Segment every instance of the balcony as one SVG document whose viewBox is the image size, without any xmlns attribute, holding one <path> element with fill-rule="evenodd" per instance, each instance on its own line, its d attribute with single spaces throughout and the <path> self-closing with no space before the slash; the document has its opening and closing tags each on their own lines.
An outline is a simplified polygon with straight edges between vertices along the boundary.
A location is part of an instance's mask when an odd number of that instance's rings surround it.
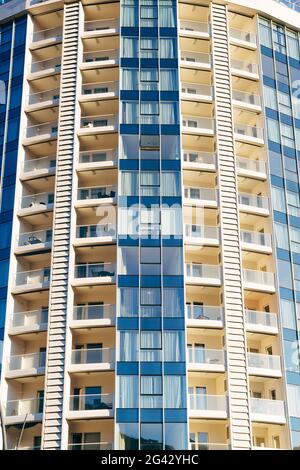
<svg viewBox="0 0 300 470">
<path fill-rule="evenodd" d="M 240 176 L 262 180 L 267 180 L 267 174 L 266 163 L 261 160 L 254 160 L 238 156 L 236 158 L 237 172 L 238 176 Z"/>
<path fill-rule="evenodd" d="M 98 349 L 76 349 L 72 351 L 71 362 L 69 372 L 82 372 L 103 371 L 107 371 L 114 370 L 115 358 L 115 352 L 113 349 L 105 348 Z"/>
<path fill-rule="evenodd" d="M 192 224 L 185 224 L 185 242 L 189 244 L 203 245 L 210 246 L 219 246 L 220 242 L 220 232 L 219 227 L 203 225 L 203 226 Z"/>
<path fill-rule="evenodd" d="M 239 211 L 252 214 L 264 216 L 269 216 L 269 201 L 268 197 L 263 196 L 254 194 L 243 193 L 239 193 L 238 197 L 239 207 Z"/>
<path fill-rule="evenodd" d="M 23 145 L 30 145 L 43 142 L 52 140 L 57 139 L 58 131 L 58 122 L 53 122 L 49 123 L 41 124 L 29 126 L 25 129 L 24 134 Z"/>
<path fill-rule="evenodd" d="M 215 132 L 215 120 L 211 118 L 205 118 L 189 116 L 183 116 L 182 123 L 182 132 L 187 134 L 198 135 L 204 135 L 213 136 Z"/>
<path fill-rule="evenodd" d="M 240 232 L 241 242 L 241 246 L 243 250 L 269 254 L 272 253 L 272 239 L 271 234 L 267 233 L 248 231 L 243 230 Z"/>
<path fill-rule="evenodd" d="M 239 60 L 235 59 L 231 59 L 231 73 L 234 75 L 245 78 L 255 80 L 259 80 L 259 69 L 258 64 L 246 61 Z"/>
<path fill-rule="evenodd" d="M 28 112 L 33 111 L 40 109 L 49 107 L 58 106 L 59 104 L 59 96 L 60 90 L 58 89 L 54 89 L 50 90 L 47 90 L 47 91 L 29 94 L 27 98 L 27 102 L 26 109 Z"/>
<path fill-rule="evenodd" d="M 82 34 L 82 38 L 95 37 L 103 36 L 114 35 L 119 33 L 119 23 L 117 19 L 102 19 L 104 20 L 86 21 L 84 23 L 84 33 Z"/>
<path fill-rule="evenodd" d="M 46 352 L 38 352 L 34 353 L 18 355 L 13 355 L 8 358 L 8 362 L 6 374 L 6 377 L 11 379 L 16 378 L 30 377 L 40 375 L 44 375 L 45 371 L 46 357 Z"/>
<path fill-rule="evenodd" d="M 54 175 L 56 170 L 56 155 L 52 156 L 44 157 L 40 158 L 36 158 L 24 161 L 22 166 L 20 178 L 23 180 L 35 179 L 36 178 L 50 176 Z"/>
<path fill-rule="evenodd" d="M 82 90 L 80 100 L 82 102 L 98 100 L 103 99 L 108 99 L 117 98 L 119 93 L 119 82 L 100 82 L 102 83 L 96 82 L 98 83 L 85 84 L 82 86 Z"/>
<path fill-rule="evenodd" d="M 206 419 L 227 419 L 227 397 L 221 395 L 189 394 L 189 418 Z"/>
<path fill-rule="evenodd" d="M 243 269 L 243 285 L 244 289 L 262 292 L 273 293 L 275 292 L 275 278 L 274 273 L 270 272 L 257 270 L 247 269 Z"/>
<path fill-rule="evenodd" d="M 264 132 L 262 128 L 258 128 L 254 126 L 250 126 L 238 123 L 234 123 L 234 138 L 240 142 L 252 144 L 262 146 L 264 145 Z"/>
<path fill-rule="evenodd" d="M 43 30 L 35 31 L 32 35 L 30 48 L 32 49 L 36 49 L 38 48 L 56 44 L 62 42 L 63 35 L 62 34 L 62 28 L 60 25 L 59 27 L 51 28 Z"/>
<path fill-rule="evenodd" d="M 20 208 L 19 215 L 24 216 L 42 212 L 52 211 L 54 206 L 54 193 L 41 193 L 39 194 L 34 194 L 23 196 L 20 201 Z"/>
<path fill-rule="evenodd" d="M 85 117 L 81 119 L 81 126 L 78 134 L 82 136 L 91 135 L 99 133 L 109 133 L 118 131 L 118 120 L 117 116 L 113 115 L 107 115 L 109 116 L 93 117 Z"/>
<path fill-rule="evenodd" d="M 49 75 L 56 74 L 57 74 L 61 72 L 61 57 L 55 57 L 55 58 L 39 61 L 32 62 L 30 67 L 29 74 L 28 78 L 31 79 L 42 78 Z"/>
<path fill-rule="evenodd" d="M 108 418 L 112 418 L 114 414 L 113 410 L 114 406 L 113 401 L 113 394 L 90 394 L 88 395 L 70 395 L 70 410 L 67 415 L 67 419 L 89 419 Z"/>
<path fill-rule="evenodd" d="M 205 442 L 201 443 L 197 443 L 191 442 L 190 445 L 190 450 L 195 451 L 220 451 L 229 450 L 229 448 L 228 444 L 222 443 L 207 443 Z"/>
<path fill-rule="evenodd" d="M 179 34 L 183 36 L 192 38 L 209 39 L 210 37 L 210 26 L 208 23 L 200 22 L 189 20 L 180 20 L 180 25 Z"/>
<path fill-rule="evenodd" d="M 18 234 L 17 243 L 17 247 L 15 251 L 18 253 L 22 253 L 38 251 L 45 249 L 51 249 L 52 243 L 52 229 L 47 229 L 49 230 L 44 230 L 25 233 Z"/>
<path fill-rule="evenodd" d="M 109 149 L 111 150 L 103 150 L 85 151 L 79 153 L 79 162 L 77 166 L 78 171 L 85 171 L 92 169 L 104 168 L 109 167 L 116 166 L 117 158 L 117 154 L 118 154 L 117 150 Z"/>
<path fill-rule="evenodd" d="M 180 66 L 186 68 L 205 70 L 210 70 L 212 66 L 212 58 L 211 54 L 197 52 L 189 51 L 181 51 L 180 62 Z"/>
<path fill-rule="evenodd" d="M 11 425 L 21 423 L 23 424 L 26 420 L 26 423 L 31 422 L 41 422 L 43 413 L 43 399 L 28 398 L 26 399 L 7 401 L 6 406 L 6 412 L 5 425 Z"/>
<path fill-rule="evenodd" d="M 230 28 L 229 33 L 230 42 L 235 45 L 248 48 L 253 50 L 257 48 L 257 37 L 255 33 L 244 31 L 238 29 L 232 28 Z"/>
<path fill-rule="evenodd" d="M 190 205 L 196 205 L 206 207 L 210 207 L 217 208 L 217 189 L 208 188 L 190 187 L 184 187 L 184 203 Z"/>
<path fill-rule="evenodd" d="M 223 323 L 224 313 L 222 307 L 215 306 L 211 306 L 192 304 L 186 304 L 187 318 L 187 327 L 208 328 L 223 328 Z"/>
<path fill-rule="evenodd" d="M 75 266 L 75 271 L 74 275 L 73 286 L 86 286 L 100 284 L 110 284 L 115 282 L 115 265 L 112 263 L 100 263 L 94 264 L 81 264 Z"/>
<path fill-rule="evenodd" d="M 189 360 L 188 369 L 191 371 L 217 372 L 225 372 L 225 358 L 224 351 L 220 349 L 209 349 L 197 347 L 188 347 L 188 362 Z"/>
<path fill-rule="evenodd" d="M 279 400 L 274 400 L 258 398 L 253 398 L 252 396 L 251 401 L 251 418 L 252 422 L 259 422 L 277 424 L 285 424 L 286 420 L 285 415 L 285 409 L 284 402 Z"/>
<path fill-rule="evenodd" d="M 233 104 L 236 106 L 252 111 L 257 112 L 261 112 L 262 110 L 261 101 L 261 97 L 252 93 L 248 93 L 241 91 L 237 90 L 233 90 L 232 93 Z"/>
<path fill-rule="evenodd" d="M 96 224 L 94 225 L 84 225 L 76 227 L 76 240 L 75 242 L 76 246 L 82 246 L 91 244 L 96 245 L 94 244 L 99 244 L 112 243 L 116 238 L 116 226 L 112 224 Z"/>
<path fill-rule="evenodd" d="M 106 186 L 104 187 L 84 187 L 78 189 L 77 197 L 76 206 L 81 207 L 87 207 L 97 205 L 102 202 L 106 204 L 113 204 L 116 196 L 116 186 Z"/>
<path fill-rule="evenodd" d="M 72 451 L 72 450 L 76 451 L 80 450 L 87 451 L 93 450 L 102 451 L 113 450 L 113 443 L 111 442 L 97 442 L 93 443 L 70 443 L 68 446 L 68 450 Z"/>
<path fill-rule="evenodd" d="M 94 304 L 92 305 L 86 305 L 74 306 L 73 311 L 73 317 L 70 326 L 72 328 L 81 328 L 103 326 L 115 326 L 116 310 L 116 306 L 111 304 Z"/>
<path fill-rule="evenodd" d="M 218 265 L 211 265 L 192 263 L 186 263 L 186 282 L 189 284 L 193 284 L 213 286 L 221 286 L 221 267 Z"/>
<path fill-rule="evenodd" d="M 29 271 L 19 272 L 15 274 L 15 278 L 14 282 L 13 293 L 18 294 L 16 293 L 33 291 L 45 289 L 49 289 L 50 281 L 50 268 L 44 268 L 42 269 L 38 269 Z"/>
<path fill-rule="evenodd" d="M 252 332 L 267 334 L 274 334 L 274 335 L 278 334 L 278 324 L 277 315 L 274 313 L 269 313 L 261 311 L 249 310 L 245 309 L 245 315 L 246 327 L 247 331 Z"/>
<path fill-rule="evenodd" d="M 249 375 L 261 377 L 271 377 L 278 378 L 282 377 L 281 365 L 281 361 L 280 356 L 266 354 L 254 353 L 248 353 L 248 371 Z"/>
<path fill-rule="evenodd" d="M 216 154 L 207 152 L 201 152 L 190 150 L 184 150 L 183 154 L 184 160 L 183 165 L 184 169 L 192 169 L 204 171 L 216 171 L 217 166 L 216 163 L 217 159 Z"/>
<path fill-rule="evenodd" d="M 195 84 L 191 83 L 182 83 L 181 88 L 181 99 L 186 100 L 193 101 L 208 102 L 212 102 L 213 98 L 213 86 Z"/>
<path fill-rule="evenodd" d="M 87 52 L 83 53 L 83 60 L 81 66 L 81 70 L 85 70 L 93 68 L 118 66 L 119 61 L 118 52 L 115 50 L 107 50 L 109 51 Z"/>
<path fill-rule="evenodd" d="M 43 331 L 47 331 L 48 319 L 48 309 L 44 309 L 40 310 L 35 310 L 20 312 L 15 312 L 12 314 L 11 323 L 9 330 L 9 334 L 11 335 L 29 333 Z"/>
</svg>

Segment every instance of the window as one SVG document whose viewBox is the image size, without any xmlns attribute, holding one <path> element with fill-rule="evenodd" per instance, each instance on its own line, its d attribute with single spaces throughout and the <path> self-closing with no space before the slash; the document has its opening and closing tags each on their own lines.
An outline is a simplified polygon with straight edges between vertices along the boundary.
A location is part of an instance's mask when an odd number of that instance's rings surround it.
<svg viewBox="0 0 300 470">
<path fill-rule="evenodd" d="M 277 80 L 282 83 L 288 85 L 289 85 L 288 73 L 288 69 L 287 64 L 277 60 L 276 63 L 276 70 Z"/>
<path fill-rule="evenodd" d="M 139 90 L 139 86 L 138 69 L 123 69 L 122 74 L 122 89 L 125 90 Z"/>
<path fill-rule="evenodd" d="M 146 208 L 142 208 L 140 212 L 140 216 L 141 224 L 159 224 L 160 222 L 160 212 L 159 208 L 154 208 L 150 209 Z"/>
<path fill-rule="evenodd" d="M 300 231 L 298 228 L 294 228 L 290 226 L 290 232 L 291 248 L 291 252 L 292 250 L 295 254 L 296 253 L 300 254 Z"/>
<path fill-rule="evenodd" d="M 125 124 L 138 124 L 139 122 L 139 106 L 137 102 L 123 102 L 122 111 L 122 123 Z"/>
<path fill-rule="evenodd" d="M 186 407 L 186 386 L 185 388 L 186 383 L 185 376 L 165 375 L 164 378 L 164 404 L 165 408 L 181 408 L 181 409 Z"/>
<path fill-rule="evenodd" d="M 179 197 L 181 195 L 180 174 L 179 172 L 168 172 L 164 171 L 163 173 L 162 171 L 162 196 L 175 196 Z"/>
<path fill-rule="evenodd" d="M 161 305 L 161 289 L 159 288 L 141 288 L 141 293 L 140 291 L 141 299 L 141 305 L 148 306 Z"/>
<path fill-rule="evenodd" d="M 280 301 L 281 307 L 281 311 L 283 327 L 285 328 L 292 329 L 296 329 L 296 316 L 294 302 L 288 300 L 282 299 Z"/>
<path fill-rule="evenodd" d="M 5 222 L 7 223 L 2 223 L 0 226 L 0 231 L 1 235 L 0 240 L 0 249 L 8 248 L 10 245 L 11 237 L 12 223 L 10 222 Z"/>
<path fill-rule="evenodd" d="M 288 55 L 293 58 L 299 61 L 300 60 L 299 41 L 298 34 L 287 29 L 286 34 L 288 49 Z"/>
<path fill-rule="evenodd" d="M 173 29 L 176 25 L 176 8 L 175 3 L 169 2 L 165 0 L 163 4 L 161 3 L 160 2 L 159 17 L 159 26 L 162 27 L 173 27 Z"/>
<path fill-rule="evenodd" d="M 163 288 L 163 311 L 164 317 L 172 317 L 170 318 L 183 317 L 184 315 L 184 307 L 183 290 L 179 288 Z"/>
<path fill-rule="evenodd" d="M 138 247 L 120 247 L 119 250 L 119 264 L 120 274 L 127 275 L 138 275 L 139 273 L 139 251 Z"/>
<path fill-rule="evenodd" d="M 272 198 L 273 206 L 274 210 L 281 212 L 286 212 L 285 193 L 283 188 L 281 188 L 273 186 L 272 189 Z"/>
<path fill-rule="evenodd" d="M 286 46 L 284 29 L 281 25 L 273 24 L 273 35 L 274 49 L 279 52 L 283 54 L 286 54 Z"/>
<path fill-rule="evenodd" d="M 139 306 L 139 289 L 137 288 L 129 287 L 119 288 L 120 304 L 120 316 L 123 317 L 129 317 L 138 316 Z"/>
<path fill-rule="evenodd" d="M 160 74 L 160 90 L 163 91 L 177 91 L 178 89 L 178 73 L 177 69 L 161 69 Z"/>
<path fill-rule="evenodd" d="M 159 79 L 158 70 L 149 68 L 150 69 L 141 69 L 140 72 L 141 90 L 148 91 L 154 91 L 158 90 L 158 83 Z"/>
<path fill-rule="evenodd" d="M 139 141 L 138 136 L 132 135 L 122 135 L 121 138 L 121 153 L 120 158 L 125 159 L 138 159 L 139 153 Z"/>
<path fill-rule="evenodd" d="M 270 22 L 264 19 L 260 18 L 259 21 L 259 27 L 260 41 L 262 45 L 268 47 L 268 48 L 272 48 L 272 34 L 270 24 Z"/>
<path fill-rule="evenodd" d="M 183 423 L 165 423 L 165 450 L 185 450 L 187 447 L 187 426 Z"/>
<path fill-rule="evenodd" d="M 273 119 L 267 118 L 267 122 L 268 136 L 269 140 L 273 141 L 274 142 L 279 143 L 281 142 L 280 137 L 280 133 L 279 122 Z"/>
<path fill-rule="evenodd" d="M 157 17 L 158 13 L 157 12 L 157 6 L 151 0 L 147 0 L 149 1 L 143 3 L 140 7 L 141 28 L 142 27 L 156 27 L 158 26 Z"/>
<path fill-rule="evenodd" d="M 126 0 L 126 3 L 123 2 L 122 7 L 122 16 L 121 14 L 122 20 L 122 26 L 129 27 L 138 27 L 138 10 L 139 12 L 138 4 L 133 0 Z"/>
<path fill-rule="evenodd" d="M 277 100 L 276 91 L 274 88 L 267 86 L 264 85 L 264 92 L 265 106 L 271 109 L 277 110 Z"/>
<path fill-rule="evenodd" d="M 117 428 L 119 437 L 119 449 L 122 450 L 135 450 L 139 448 L 139 440 L 138 423 L 119 423 L 121 424 L 117 424 Z"/>
<path fill-rule="evenodd" d="M 295 148 L 295 143 L 294 136 L 293 127 L 286 124 L 281 123 L 281 127 L 282 143 L 283 145 L 291 148 Z"/>
<path fill-rule="evenodd" d="M 162 135 L 161 138 L 161 159 L 179 160 L 180 158 L 180 144 L 179 137 L 174 136 Z M 299 142 L 300 144 L 300 140 L 299 138 Z"/>
<path fill-rule="evenodd" d="M 160 248 L 158 247 L 141 247 L 141 263 L 160 263 L 161 259 L 160 252 Z"/>
<path fill-rule="evenodd" d="M 140 334 L 140 361 L 148 361 L 150 362 L 155 361 L 162 361 L 161 351 L 162 353 L 162 338 L 161 331 L 142 331 Z"/>
<path fill-rule="evenodd" d="M 138 196 L 139 194 L 139 174 L 138 172 L 130 171 L 122 171 L 121 174 L 121 195 L 128 196 Z"/>
<path fill-rule="evenodd" d="M 292 114 L 292 107 L 290 95 L 286 93 L 280 92 L 278 89 L 277 95 L 278 93 L 278 97 L 279 111 L 284 114 L 291 116 Z"/>
<path fill-rule="evenodd" d="M 141 408 L 163 408 L 162 401 L 162 376 L 141 376 Z"/>
<path fill-rule="evenodd" d="M 125 376 L 119 375 L 117 379 L 119 386 L 118 401 L 119 399 L 118 408 L 138 408 L 139 404 L 138 403 L 138 376 L 124 375 Z"/>
<path fill-rule="evenodd" d="M 158 102 L 152 101 L 147 102 L 143 100 L 140 104 L 140 114 L 141 124 L 158 124 L 159 122 L 159 106 Z"/>
<path fill-rule="evenodd" d="M 177 58 L 177 48 L 176 39 L 174 38 L 161 38 L 160 41 L 160 57 L 166 59 L 173 59 Z"/>
<path fill-rule="evenodd" d="M 289 250 L 289 246 L 288 229 L 286 225 L 275 222 L 275 226 L 276 244 L 278 248 L 282 249 Z"/>
<path fill-rule="evenodd" d="M 138 361 L 138 331 L 119 331 L 119 342 L 120 346 L 119 351 L 119 361 L 123 361 L 125 362 L 132 361 Z"/>
<path fill-rule="evenodd" d="M 286 370 L 294 372 L 300 372 L 299 359 L 299 351 L 297 341 L 284 341 L 285 360 Z"/>
<path fill-rule="evenodd" d="M 139 56 L 139 39 L 136 37 L 123 37 L 122 42 L 122 56 L 125 58 L 138 58 Z"/>
<path fill-rule="evenodd" d="M 292 277 L 291 266 L 289 262 L 278 259 L 277 261 L 278 265 L 278 269 L 279 283 L 280 287 L 291 289 L 292 289 Z"/>
<path fill-rule="evenodd" d="M 140 56 L 141 58 L 152 59 L 156 59 L 158 55 L 158 39 L 156 38 L 141 38 L 140 41 Z"/>
<path fill-rule="evenodd" d="M 152 424 L 145 423 L 141 423 L 140 450 L 163 450 L 162 433 L 162 424 L 150 423 Z"/>
<path fill-rule="evenodd" d="M 300 206 L 299 193 L 297 192 L 291 191 L 287 191 L 286 196 L 287 196 L 287 200 L 288 214 L 296 217 L 300 217 Z"/>
<path fill-rule="evenodd" d="M 164 331 L 164 360 L 167 362 L 171 362 L 184 361 L 185 352 L 184 333 L 181 331 Z"/>
<path fill-rule="evenodd" d="M 271 151 L 269 151 L 270 170 L 272 175 L 280 176 L 283 177 L 282 158 L 281 154 Z"/>
<path fill-rule="evenodd" d="M 183 249 L 180 247 L 163 247 L 163 275 L 183 275 Z"/>
<path fill-rule="evenodd" d="M 263 54 L 262 57 L 262 63 L 263 75 L 264 75 L 274 80 L 275 80 L 275 74 L 273 58 Z"/>
<path fill-rule="evenodd" d="M 142 171 L 141 174 L 141 196 L 159 196 L 160 192 L 160 176 L 159 172 L 153 171 Z"/>
<path fill-rule="evenodd" d="M 161 114 L 161 124 L 178 124 L 178 103 L 176 102 L 161 102 L 160 106 Z"/>
</svg>

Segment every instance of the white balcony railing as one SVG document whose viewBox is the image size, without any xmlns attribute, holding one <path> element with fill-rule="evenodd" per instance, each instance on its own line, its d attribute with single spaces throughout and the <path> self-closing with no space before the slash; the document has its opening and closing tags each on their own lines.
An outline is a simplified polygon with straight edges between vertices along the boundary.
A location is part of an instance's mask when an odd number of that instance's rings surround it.
<svg viewBox="0 0 300 470">
<path fill-rule="evenodd" d="M 213 321 L 217 321 L 221 322 L 223 319 L 223 308 L 221 307 L 215 306 L 211 306 L 192 304 L 187 304 L 186 306 L 188 319 L 194 320 Z"/>
<path fill-rule="evenodd" d="M 117 159 L 117 151 L 113 150 L 101 150 L 99 151 L 95 150 L 93 151 L 88 151 L 80 152 L 79 155 L 79 163 L 82 164 L 86 164 L 99 163 L 109 161 L 116 161 Z"/>
<path fill-rule="evenodd" d="M 59 89 L 53 89 L 51 90 L 44 91 L 42 92 L 32 93 L 28 95 L 27 101 L 28 105 L 35 105 L 39 104 L 48 105 L 58 105 L 59 103 L 59 93 L 60 93 Z"/>
<path fill-rule="evenodd" d="M 48 309 L 42 309 L 40 310 L 35 310 L 20 312 L 14 312 L 11 319 L 11 327 L 15 328 L 22 327 L 46 326 L 48 323 Z"/>
<path fill-rule="evenodd" d="M 230 38 L 243 41 L 249 43 L 256 44 L 257 40 L 256 34 L 254 33 L 241 30 L 233 28 L 230 28 L 229 33 Z"/>
<path fill-rule="evenodd" d="M 75 268 L 75 278 L 80 279 L 89 278 L 110 277 L 114 277 L 115 273 L 115 265 L 112 263 L 97 263 L 93 264 L 84 264 L 76 265 Z"/>
<path fill-rule="evenodd" d="M 23 163 L 23 172 L 25 173 L 29 173 L 37 171 L 44 171 L 42 170 L 49 171 L 54 170 L 56 167 L 56 156 L 54 155 L 55 156 L 51 156 L 26 160 Z"/>
<path fill-rule="evenodd" d="M 118 56 L 118 52 L 115 50 L 106 50 L 108 51 L 87 52 L 83 53 L 83 63 L 85 64 L 92 63 L 90 64 L 95 63 L 99 65 L 103 64 L 104 66 L 106 62 L 114 61 L 112 62 L 117 62 L 119 57 Z"/>
<path fill-rule="evenodd" d="M 266 173 L 266 164 L 264 161 L 260 160 L 250 160 L 252 159 L 237 156 L 236 159 L 237 167 L 242 170 L 245 170 L 253 172 Z"/>
<path fill-rule="evenodd" d="M 112 30 L 118 31 L 119 29 L 119 23 L 117 19 L 102 19 L 104 20 L 85 21 L 84 24 L 84 32 L 91 32 L 104 31 L 114 29 Z"/>
<path fill-rule="evenodd" d="M 233 100 L 243 103 L 256 106 L 261 106 L 261 99 L 259 95 L 256 95 L 252 93 L 248 93 L 241 91 L 237 90 L 233 90 L 232 92 L 232 96 Z"/>
<path fill-rule="evenodd" d="M 13 355 L 8 358 L 8 370 L 12 371 L 14 370 L 37 369 L 45 367 L 46 359 L 46 352 L 42 351 L 44 352 L 40 352 L 18 355 Z"/>
<path fill-rule="evenodd" d="M 18 416 L 22 416 L 30 414 L 37 414 L 43 412 L 43 402 L 44 402 L 43 398 L 38 399 L 34 398 L 27 398 L 29 399 L 24 399 L 7 401 L 5 409 L 6 409 L 6 417 Z"/>
<path fill-rule="evenodd" d="M 31 63 L 30 72 L 33 73 L 43 72 L 48 73 L 60 73 L 61 69 L 61 59 L 60 57 L 56 57 L 54 58 L 48 59 L 40 61 L 36 61 Z"/>
<path fill-rule="evenodd" d="M 208 23 L 189 20 L 180 20 L 180 29 L 181 31 L 192 32 L 209 34 L 210 32 L 210 26 Z"/>
<path fill-rule="evenodd" d="M 70 411 L 85 411 L 100 410 L 104 410 L 113 409 L 113 394 L 98 394 L 76 395 L 70 395 Z"/>
<path fill-rule="evenodd" d="M 84 84 L 82 87 L 82 95 L 86 96 L 89 95 L 107 94 L 114 93 L 118 93 L 118 83 L 117 81 L 115 82 L 100 82 L 88 84 Z"/>
<path fill-rule="evenodd" d="M 261 369 L 280 370 L 281 370 L 281 363 L 280 356 L 274 355 L 265 354 L 257 353 L 249 353 L 247 354 L 248 360 L 248 367 Z"/>
<path fill-rule="evenodd" d="M 117 116 L 113 115 L 107 115 L 109 116 L 93 117 L 87 117 L 81 118 L 81 129 L 106 128 L 104 127 L 116 127 L 118 124 L 118 120 Z"/>
<path fill-rule="evenodd" d="M 212 265 L 193 263 L 186 263 L 186 276 L 188 277 L 201 278 L 216 279 L 220 279 L 221 277 L 221 267 L 218 265 Z"/>
<path fill-rule="evenodd" d="M 97 224 L 93 225 L 87 225 L 77 226 L 76 229 L 76 236 L 78 239 L 93 238 L 114 237 L 116 232 L 116 228 L 115 225 L 111 224 Z"/>
<path fill-rule="evenodd" d="M 33 32 L 32 37 L 32 41 L 33 43 L 46 40 L 61 41 L 63 36 L 62 35 L 62 27 L 54 27 L 56 28 L 51 28 L 43 30 Z"/>
<path fill-rule="evenodd" d="M 246 309 L 245 312 L 245 316 L 246 324 L 249 326 L 261 327 L 266 328 L 264 327 L 278 328 L 278 324 L 277 315 L 273 313 L 264 312 L 262 311 L 250 310 Z"/>
<path fill-rule="evenodd" d="M 199 66 L 203 65 L 207 66 L 211 66 L 212 58 L 211 59 L 211 54 L 197 52 L 191 51 L 181 51 L 181 61 L 190 63 L 191 65 L 194 64 Z"/>
<path fill-rule="evenodd" d="M 258 74 L 259 67 L 258 69 L 258 64 L 240 60 L 234 59 L 232 59 L 231 62 L 231 68 L 236 70 L 239 71 L 248 73 L 256 75 Z"/>
<path fill-rule="evenodd" d="M 32 246 L 41 244 L 50 245 L 52 240 L 52 229 L 47 229 L 49 230 L 44 230 L 25 233 L 23 233 L 19 234 L 18 239 L 18 246 L 21 247 L 28 246 Z"/>
<path fill-rule="evenodd" d="M 264 139 L 264 132 L 262 128 L 259 128 L 238 123 L 234 123 L 234 130 L 235 134 L 247 137 L 259 139 L 261 140 Z"/>
<path fill-rule="evenodd" d="M 20 203 L 20 207 L 21 209 L 42 210 L 52 209 L 53 208 L 54 200 L 54 194 L 52 193 L 39 193 L 41 194 L 37 194 L 27 195 L 22 197 Z"/>
<path fill-rule="evenodd" d="M 196 163 L 208 165 L 216 165 L 216 154 L 213 153 L 193 151 L 184 150 L 184 161 L 188 163 Z"/>
<path fill-rule="evenodd" d="M 251 397 L 251 412 L 254 414 L 270 415 L 273 416 L 284 417 L 285 415 L 285 409 L 284 402 L 279 400 L 275 400 L 259 398 L 255 398 Z"/>
<path fill-rule="evenodd" d="M 108 198 L 114 198 L 116 195 L 116 187 L 114 186 L 105 186 L 103 187 L 95 187 L 79 188 L 78 191 L 78 200 L 90 200 Z"/>
<path fill-rule="evenodd" d="M 192 199 L 200 201 L 215 202 L 217 202 L 217 190 L 215 189 L 209 188 L 189 187 L 185 187 L 184 190 L 184 195 L 186 199 Z"/>
<path fill-rule="evenodd" d="M 45 123 L 26 127 L 25 130 L 25 138 L 30 139 L 28 138 L 40 137 L 44 139 L 49 139 L 56 138 L 57 136 L 58 130 L 58 126 L 57 122 L 54 122 L 50 123 Z"/>
<path fill-rule="evenodd" d="M 243 279 L 245 283 L 258 284 L 262 286 L 266 286 L 273 287 L 275 286 L 275 280 L 274 273 L 270 272 L 257 270 L 243 269 Z"/>
<path fill-rule="evenodd" d="M 86 320 L 100 320 L 107 319 L 112 320 L 115 318 L 116 306 L 111 304 L 96 304 L 94 305 L 86 305 L 74 306 L 73 311 L 73 320 L 77 321 Z"/>
<path fill-rule="evenodd" d="M 114 349 L 108 348 L 92 348 L 88 349 L 76 349 L 72 351 L 71 358 L 71 364 L 95 364 L 110 363 L 114 362 L 115 357 L 115 353 Z"/>
<path fill-rule="evenodd" d="M 252 207 L 258 209 L 263 209 L 268 210 L 269 208 L 269 201 L 268 197 L 258 195 L 254 194 L 243 193 L 239 193 L 238 198 L 239 200 L 239 204 L 246 206 Z"/>
<path fill-rule="evenodd" d="M 208 85 L 195 84 L 191 83 L 182 83 L 181 87 L 181 91 L 183 94 L 192 95 L 193 97 L 202 96 L 203 96 L 209 99 L 213 97 L 213 87 Z"/>
<path fill-rule="evenodd" d="M 189 405 L 191 410 L 206 411 L 227 411 L 227 400 L 225 396 L 221 395 L 189 394 Z"/>
<path fill-rule="evenodd" d="M 225 366 L 225 360 L 224 351 L 220 349 L 209 349 L 197 347 L 188 347 L 188 355 L 189 363 L 194 364 L 200 364 L 221 365 Z"/>
<path fill-rule="evenodd" d="M 37 285 L 41 285 L 42 288 L 46 288 L 49 287 L 50 279 L 50 268 L 42 268 L 44 269 L 39 269 L 28 271 L 19 272 L 15 274 L 15 285 L 18 286 L 28 286 L 26 287 Z"/>
<path fill-rule="evenodd" d="M 182 122 L 182 126 L 187 128 L 191 130 L 198 129 L 204 131 L 214 131 L 215 127 L 215 120 L 210 118 L 202 118 L 191 116 L 183 116 Z"/>
<path fill-rule="evenodd" d="M 257 245 L 263 247 L 270 248 L 272 245 L 271 240 L 272 242 L 271 234 L 258 232 L 248 231 L 242 230 L 240 233 L 241 238 L 241 242 L 245 243 L 246 244 L 250 244 Z"/>
<path fill-rule="evenodd" d="M 218 227 L 213 226 L 189 224 L 185 224 L 185 235 L 187 238 L 212 240 L 219 240 L 220 231 Z"/>
</svg>

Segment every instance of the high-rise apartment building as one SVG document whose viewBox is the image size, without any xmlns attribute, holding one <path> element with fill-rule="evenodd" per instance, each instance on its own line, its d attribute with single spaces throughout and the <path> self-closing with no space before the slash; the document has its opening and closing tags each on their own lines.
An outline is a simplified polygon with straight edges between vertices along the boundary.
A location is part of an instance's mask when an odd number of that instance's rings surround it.
<svg viewBox="0 0 300 470">
<path fill-rule="evenodd" d="M 9 449 L 194 449 L 291 449 L 300 447 L 300 372 L 299 349 L 300 315 L 300 10 L 298 2 L 266 0 L 209 1 L 139 0 L 104 1 L 96 0 L 29 0 L 22 2 L 12 1 L 0 7 L 0 80 L 5 81 L 6 97 L 0 105 L 1 152 L 0 275 L 0 306 L 7 304 L 1 391 Z"/>
</svg>

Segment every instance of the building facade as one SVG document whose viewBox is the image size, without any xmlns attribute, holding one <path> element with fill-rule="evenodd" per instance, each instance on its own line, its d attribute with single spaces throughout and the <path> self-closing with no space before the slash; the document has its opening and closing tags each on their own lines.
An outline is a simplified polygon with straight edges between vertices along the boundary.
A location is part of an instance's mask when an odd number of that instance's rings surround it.
<svg viewBox="0 0 300 470">
<path fill-rule="evenodd" d="M 223 450 L 228 449 L 296 449 L 300 447 L 300 363 L 299 358 L 300 304 L 300 202 L 299 198 L 300 118 L 300 15 L 297 2 L 219 1 L 130 0 L 112 1 L 86 0 L 28 0 L 24 5 L 13 1 L 2 7 L 0 43 L 7 58 L 0 63 L 0 79 L 9 81 L 7 98 L 1 106 L 2 165 L 1 182 L 4 234 L 0 241 L 4 261 L 0 276 L 6 315 L 1 392 L 9 449 Z"/>
</svg>

